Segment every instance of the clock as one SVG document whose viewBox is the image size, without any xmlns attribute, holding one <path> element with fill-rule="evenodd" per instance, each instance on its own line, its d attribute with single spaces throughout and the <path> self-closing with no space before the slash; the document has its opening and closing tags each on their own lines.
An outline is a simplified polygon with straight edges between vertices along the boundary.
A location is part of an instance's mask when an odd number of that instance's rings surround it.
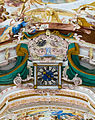
<svg viewBox="0 0 95 120">
<path fill-rule="evenodd" d="M 58 66 L 38 66 L 37 73 L 37 81 L 38 85 L 57 85 L 58 83 Z"/>
<path fill-rule="evenodd" d="M 56 88 L 57 86 L 57 88 L 61 87 L 61 65 L 63 64 L 57 63 L 51 64 L 41 63 L 43 64 L 39 63 L 34 63 L 34 88 L 40 88 L 45 87 L 43 88 L 47 87 L 45 88 L 50 88 L 50 86 Z"/>
</svg>

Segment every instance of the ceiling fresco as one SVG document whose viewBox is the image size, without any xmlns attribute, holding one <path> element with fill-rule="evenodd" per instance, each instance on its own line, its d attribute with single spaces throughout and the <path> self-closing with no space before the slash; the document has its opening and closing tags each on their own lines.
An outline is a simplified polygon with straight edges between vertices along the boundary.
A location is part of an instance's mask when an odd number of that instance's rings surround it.
<svg viewBox="0 0 95 120">
<path fill-rule="evenodd" d="M 78 0 L 42 0 L 42 2 L 49 3 L 57 3 L 58 4 L 63 3 L 74 2 Z"/>
<path fill-rule="evenodd" d="M 23 113 L 19 114 L 17 120 L 27 119 L 30 120 L 35 120 L 33 119 L 40 120 L 56 120 L 57 118 L 61 120 L 64 119 L 70 119 L 71 120 L 75 119 L 82 120 L 80 119 L 84 120 L 84 117 L 82 113 L 78 113 L 76 110 L 77 113 L 76 113 L 66 110 L 62 111 L 64 110 L 57 110 L 59 111 L 53 110 L 47 110 L 49 111 L 45 110 L 45 112 L 43 109 L 42 111 L 38 111 L 32 112 L 32 111 L 25 113 Z"/>
<path fill-rule="evenodd" d="M 0 120 L 95 120 L 95 0 L 0 0 Z"/>
</svg>

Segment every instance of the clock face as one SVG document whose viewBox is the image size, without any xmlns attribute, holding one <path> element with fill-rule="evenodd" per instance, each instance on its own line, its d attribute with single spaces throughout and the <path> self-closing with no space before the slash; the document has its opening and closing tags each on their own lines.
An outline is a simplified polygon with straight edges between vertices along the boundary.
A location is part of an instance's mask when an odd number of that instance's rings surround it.
<svg viewBox="0 0 95 120">
<path fill-rule="evenodd" d="M 57 86 L 58 84 L 58 66 L 37 66 L 37 85 L 42 86 L 46 85 L 47 86 Z"/>
</svg>

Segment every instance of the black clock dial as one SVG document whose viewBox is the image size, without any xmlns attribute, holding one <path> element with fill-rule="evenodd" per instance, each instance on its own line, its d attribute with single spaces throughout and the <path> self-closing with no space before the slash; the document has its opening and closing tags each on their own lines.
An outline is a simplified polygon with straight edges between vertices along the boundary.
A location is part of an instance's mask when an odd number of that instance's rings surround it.
<svg viewBox="0 0 95 120">
<path fill-rule="evenodd" d="M 37 80 L 39 85 L 57 85 L 58 81 L 58 66 L 39 66 L 37 72 Z"/>
</svg>

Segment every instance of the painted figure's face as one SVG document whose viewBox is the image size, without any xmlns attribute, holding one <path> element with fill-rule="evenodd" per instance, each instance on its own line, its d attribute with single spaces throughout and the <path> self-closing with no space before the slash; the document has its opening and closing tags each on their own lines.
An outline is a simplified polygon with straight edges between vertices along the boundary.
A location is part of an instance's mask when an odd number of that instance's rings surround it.
<svg viewBox="0 0 95 120">
<path fill-rule="evenodd" d="M 66 54 L 67 49 L 68 45 L 68 43 L 64 40 L 62 39 L 64 38 L 59 37 L 56 35 L 50 34 L 52 35 L 48 36 L 44 34 L 42 35 L 41 35 L 35 38 L 29 42 L 29 47 L 30 53 L 33 58 L 34 59 L 38 59 L 46 57 L 47 58 L 51 58 L 56 59 L 63 60 L 63 58 Z"/>
</svg>

